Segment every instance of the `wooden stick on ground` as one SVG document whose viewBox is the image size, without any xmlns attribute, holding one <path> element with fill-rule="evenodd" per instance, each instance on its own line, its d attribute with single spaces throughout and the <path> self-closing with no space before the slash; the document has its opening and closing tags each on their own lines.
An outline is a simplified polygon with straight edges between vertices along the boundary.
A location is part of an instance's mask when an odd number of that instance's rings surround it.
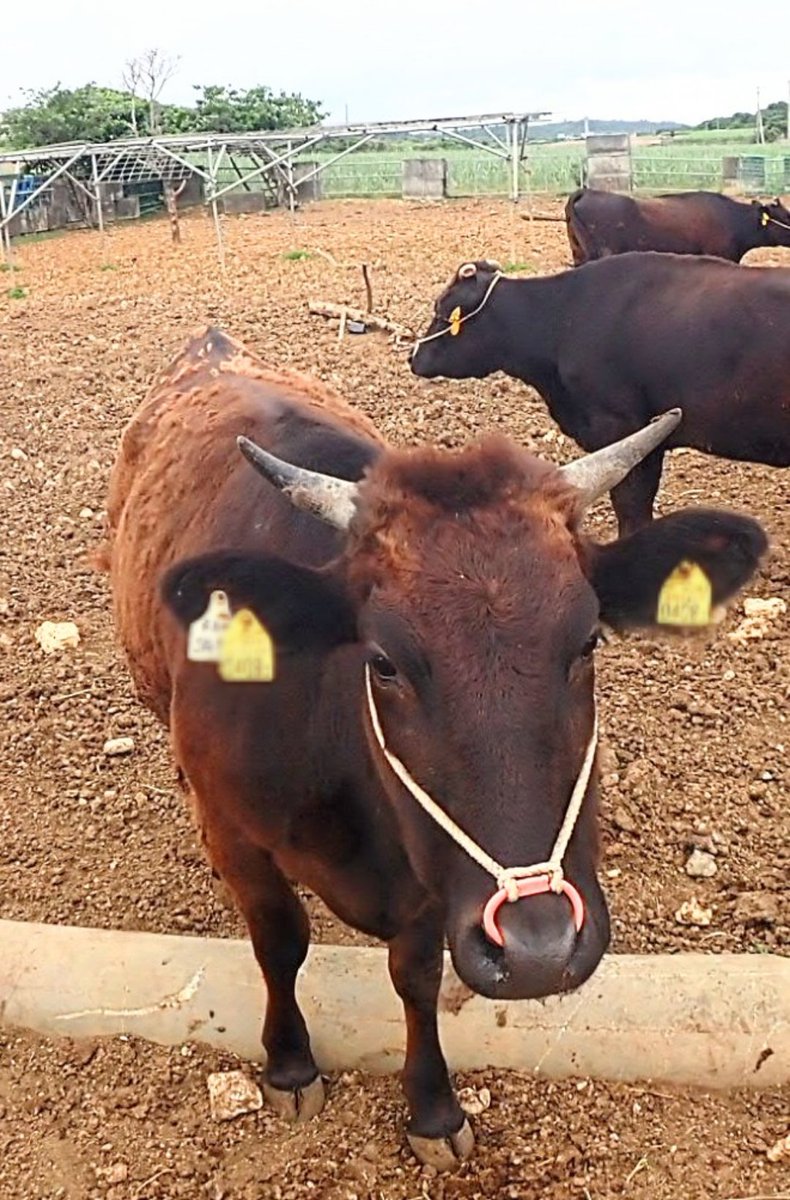
<svg viewBox="0 0 790 1200">
<path fill-rule="evenodd" d="M 534 214 L 522 213 L 520 215 L 522 220 L 531 221 L 531 220 L 538 221 L 564 223 L 566 217 L 541 214 Z"/>
<path fill-rule="evenodd" d="M 413 331 L 402 325 L 389 319 L 349 307 L 345 305 L 310 299 L 308 303 L 308 310 L 311 314 L 321 316 L 329 319 L 342 320 L 344 312 L 347 320 L 363 323 L 370 329 L 387 332 L 408 340 L 415 340 Z"/>
<path fill-rule="evenodd" d="M 346 270 L 357 270 L 360 266 L 360 262 L 350 262 L 340 261 L 330 252 L 318 247 L 314 247 L 311 252 L 327 261 L 334 268 Z M 380 269 L 385 265 L 383 260 L 377 260 L 369 264 L 370 269 Z"/>
<path fill-rule="evenodd" d="M 362 263 L 362 272 L 366 290 L 367 302 L 367 313 L 370 314 L 373 308 L 373 302 L 372 287 L 367 264 Z"/>
<path fill-rule="evenodd" d="M 340 267 L 341 265 L 345 266 L 345 264 L 340 264 L 331 253 L 316 247 L 314 253 L 325 259 L 327 261 L 334 267 Z"/>
</svg>

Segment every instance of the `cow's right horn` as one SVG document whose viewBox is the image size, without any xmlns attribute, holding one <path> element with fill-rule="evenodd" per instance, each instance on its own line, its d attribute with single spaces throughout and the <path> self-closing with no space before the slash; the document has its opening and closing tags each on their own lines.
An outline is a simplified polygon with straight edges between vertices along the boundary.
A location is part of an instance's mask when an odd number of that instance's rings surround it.
<svg viewBox="0 0 790 1200">
<path fill-rule="evenodd" d="M 355 512 L 358 484 L 296 466 L 274 456 L 246 437 L 240 435 L 236 440 L 240 451 L 260 474 L 287 496 L 295 507 L 313 514 L 339 530 L 346 530 Z"/>
<path fill-rule="evenodd" d="M 682 409 L 674 408 L 653 419 L 649 425 L 622 439 L 560 468 L 560 472 L 565 480 L 580 491 L 585 506 L 589 506 L 624 480 L 631 470 L 661 444 L 678 425 L 682 418 Z"/>
</svg>

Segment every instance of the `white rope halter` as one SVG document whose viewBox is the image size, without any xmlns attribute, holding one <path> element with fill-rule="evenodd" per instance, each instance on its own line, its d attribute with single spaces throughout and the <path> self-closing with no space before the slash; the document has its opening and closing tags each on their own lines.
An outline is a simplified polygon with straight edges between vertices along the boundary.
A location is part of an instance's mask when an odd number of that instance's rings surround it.
<svg viewBox="0 0 790 1200">
<path fill-rule="evenodd" d="M 473 310 L 461 316 L 458 322 L 458 327 L 477 315 L 486 305 L 496 285 L 503 276 L 503 271 L 496 271 L 479 305 Z M 421 345 L 450 334 L 453 327 L 449 322 L 447 327 L 429 335 L 416 339 L 414 343 L 412 353 Z"/>
<path fill-rule="evenodd" d="M 565 816 L 548 860 L 528 866 L 505 867 L 486 852 L 466 833 L 414 779 L 404 764 L 387 747 L 373 696 L 370 677 L 370 666 L 365 664 L 365 682 L 368 710 L 375 739 L 394 774 L 423 809 L 465 852 L 474 861 L 496 881 L 498 889 L 506 892 L 508 900 L 513 902 L 519 899 L 517 880 L 540 875 L 548 875 L 551 890 L 558 893 L 562 891 L 565 880 L 562 865 L 566 850 L 575 827 L 590 780 L 598 742 L 598 724 L 596 711 L 593 721 L 593 727 L 580 772 L 574 785 Z"/>
</svg>

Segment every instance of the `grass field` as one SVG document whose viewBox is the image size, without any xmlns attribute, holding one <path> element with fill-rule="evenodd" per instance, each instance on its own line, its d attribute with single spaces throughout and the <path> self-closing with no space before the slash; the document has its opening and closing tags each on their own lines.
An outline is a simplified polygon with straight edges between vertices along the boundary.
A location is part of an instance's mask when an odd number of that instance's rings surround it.
<svg viewBox="0 0 790 1200">
<path fill-rule="evenodd" d="M 744 140 L 749 134 L 726 130 L 682 134 L 661 144 L 653 139 L 633 143 L 634 187 L 643 192 L 698 189 L 719 190 L 722 186 L 722 163 L 727 155 L 749 160 L 741 176 L 742 190 L 765 194 L 790 192 L 790 147 L 786 142 L 760 145 Z M 454 197 L 509 194 L 511 183 L 511 163 L 478 150 L 400 142 L 388 149 L 356 152 L 328 168 L 321 177 L 324 197 L 399 197 L 402 192 L 402 166 L 404 159 L 417 157 L 446 158 L 448 165 L 448 194 Z M 580 142 L 534 143 L 528 147 L 527 161 L 522 165 L 521 182 L 522 192 L 565 194 L 581 184 L 585 152 L 584 143 Z M 312 161 L 327 161 L 331 153 L 310 155 Z M 232 182 L 231 173 L 224 182 Z"/>
</svg>

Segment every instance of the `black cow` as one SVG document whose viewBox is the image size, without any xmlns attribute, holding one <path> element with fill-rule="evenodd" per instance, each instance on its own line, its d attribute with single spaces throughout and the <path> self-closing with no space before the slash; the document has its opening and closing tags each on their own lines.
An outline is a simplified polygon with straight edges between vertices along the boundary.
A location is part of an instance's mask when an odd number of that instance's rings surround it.
<svg viewBox="0 0 790 1200">
<path fill-rule="evenodd" d="M 767 204 L 757 201 L 746 203 L 715 193 L 701 191 L 639 199 L 617 193 L 581 188 L 569 197 L 565 210 L 567 232 L 575 264 L 632 251 L 649 251 L 714 256 L 738 262 L 753 248 L 768 246 L 790 246 L 790 212 L 777 198 Z"/>
<path fill-rule="evenodd" d="M 741 268 L 718 259 L 653 253 L 633 253 L 605 259 L 544 278 L 509 279 L 487 261 L 463 264 L 436 302 L 434 320 L 412 351 L 411 368 L 420 377 L 482 378 L 500 370 L 537 388 L 563 432 L 591 451 L 632 432 L 673 404 L 683 409 L 683 423 L 611 493 L 622 535 L 650 521 L 666 449 L 683 445 L 731 459 L 780 466 L 790 465 L 790 269 Z"/>
</svg>

